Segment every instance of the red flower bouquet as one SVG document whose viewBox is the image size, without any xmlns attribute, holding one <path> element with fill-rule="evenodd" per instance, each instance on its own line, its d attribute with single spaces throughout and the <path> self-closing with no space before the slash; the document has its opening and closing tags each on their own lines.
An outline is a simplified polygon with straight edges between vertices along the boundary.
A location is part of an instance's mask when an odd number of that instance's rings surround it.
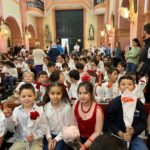
<svg viewBox="0 0 150 150">
<path fill-rule="evenodd" d="M 39 113 L 36 111 L 32 112 L 30 112 L 30 118 L 31 120 L 35 120 L 39 117 Z"/>
<path fill-rule="evenodd" d="M 83 82 L 88 81 L 92 80 L 91 79 L 89 75 L 88 74 L 84 74 L 81 78 L 81 79 Z"/>
</svg>

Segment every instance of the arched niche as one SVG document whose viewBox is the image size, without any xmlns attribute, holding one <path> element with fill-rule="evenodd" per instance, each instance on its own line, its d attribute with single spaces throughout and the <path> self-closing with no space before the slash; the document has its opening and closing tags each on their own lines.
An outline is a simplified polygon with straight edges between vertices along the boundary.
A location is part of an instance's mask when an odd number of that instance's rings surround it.
<svg viewBox="0 0 150 150">
<path fill-rule="evenodd" d="M 36 33 L 34 27 L 30 24 L 28 27 L 28 31 L 30 32 L 31 36 L 31 38 L 29 38 L 29 45 L 30 49 L 34 48 L 34 47 L 36 40 Z"/>
<path fill-rule="evenodd" d="M 22 41 L 22 40 L 20 28 L 15 18 L 11 16 L 8 16 L 5 21 L 5 22 L 8 26 L 11 32 L 11 36 L 12 44 L 13 46 L 17 44 L 18 43 L 20 43 L 21 45 Z"/>
</svg>

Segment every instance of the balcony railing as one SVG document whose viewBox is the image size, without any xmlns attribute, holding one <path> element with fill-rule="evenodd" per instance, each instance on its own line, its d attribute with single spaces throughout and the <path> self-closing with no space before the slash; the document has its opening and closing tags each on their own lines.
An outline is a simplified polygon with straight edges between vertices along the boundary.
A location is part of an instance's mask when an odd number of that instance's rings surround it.
<svg viewBox="0 0 150 150">
<path fill-rule="evenodd" d="M 94 6 L 97 5 L 106 3 L 105 2 L 105 0 L 94 0 Z"/>
<path fill-rule="evenodd" d="M 39 0 L 29 0 L 25 3 L 27 4 L 27 8 L 37 8 L 41 10 L 42 11 L 44 11 L 44 5 L 43 1 Z"/>
</svg>

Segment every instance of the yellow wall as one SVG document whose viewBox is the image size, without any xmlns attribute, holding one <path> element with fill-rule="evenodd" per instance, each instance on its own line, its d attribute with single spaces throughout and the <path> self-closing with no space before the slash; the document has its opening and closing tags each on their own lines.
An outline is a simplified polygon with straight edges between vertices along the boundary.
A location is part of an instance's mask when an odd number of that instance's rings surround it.
<svg viewBox="0 0 150 150">
<path fill-rule="evenodd" d="M 34 27 L 35 33 L 36 31 L 36 17 L 33 16 L 29 14 L 27 14 L 27 25 L 31 25 L 30 24 Z"/>
<path fill-rule="evenodd" d="M 42 28 L 46 29 L 45 28 L 46 23 L 49 27 L 50 32 L 51 36 L 51 41 L 54 42 L 54 31 L 55 33 L 54 28 L 55 28 L 54 25 L 52 14 L 53 13 L 49 13 L 44 19 L 44 27 Z M 45 36 L 44 37 L 44 43 L 45 43 L 44 46 L 45 50 L 48 45 L 49 47 L 49 43 L 47 42 L 45 42 Z"/>
<path fill-rule="evenodd" d="M 86 22 L 85 26 L 86 30 L 85 29 L 86 33 L 85 41 L 86 43 L 85 48 L 89 48 L 92 43 L 93 46 L 97 46 L 97 33 L 98 35 L 97 26 L 97 16 L 95 15 L 93 15 L 92 11 L 86 11 Z M 89 30 L 91 23 L 94 27 L 94 40 L 88 40 Z"/>
<path fill-rule="evenodd" d="M 7 17 L 7 16 L 11 16 L 15 18 L 20 28 L 21 34 L 22 32 L 21 23 L 20 8 L 19 3 L 14 2 L 16 1 L 10 0 L 2 0 L 3 10 L 3 15 L 5 20 Z"/>
<path fill-rule="evenodd" d="M 86 21 L 84 26 L 85 30 L 82 30 L 86 32 L 85 35 L 85 40 L 84 38 L 85 46 L 84 48 L 89 48 L 91 43 L 92 45 L 97 46 L 97 32 L 98 34 L 97 27 L 97 16 L 94 16 L 93 13 L 87 10 L 86 9 L 85 18 L 86 16 L 85 21 Z M 45 17 L 44 20 L 44 28 L 46 23 L 47 25 L 48 23 L 49 27 L 52 39 L 52 43 L 54 40 L 55 28 L 55 24 L 53 18 L 54 17 L 53 14 L 55 12 L 52 12 L 48 14 L 49 15 Z M 88 34 L 90 25 L 91 23 L 94 27 L 94 31 L 95 35 L 94 36 L 94 40 L 92 41 L 93 40 L 88 40 Z M 50 44 L 45 42 L 45 48 Z"/>
</svg>

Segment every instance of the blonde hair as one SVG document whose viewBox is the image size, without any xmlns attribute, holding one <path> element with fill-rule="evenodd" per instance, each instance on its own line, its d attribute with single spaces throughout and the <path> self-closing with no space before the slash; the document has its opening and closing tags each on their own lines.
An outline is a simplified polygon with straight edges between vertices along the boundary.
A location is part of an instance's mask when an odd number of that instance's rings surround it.
<svg viewBox="0 0 150 150">
<path fill-rule="evenodd" d="M 25 75 L 30 74 L 33 78 L 34 81 L 34 77 L 35 77 L 33 72 L 27 71 L 23 73 L 23 77 L 24 79 Z"/>
<path fill-rule="evenodd" d="M 40 48 L 41 45 L 40 42 L 35 42 L 35 48 Z"/>
</svg>

